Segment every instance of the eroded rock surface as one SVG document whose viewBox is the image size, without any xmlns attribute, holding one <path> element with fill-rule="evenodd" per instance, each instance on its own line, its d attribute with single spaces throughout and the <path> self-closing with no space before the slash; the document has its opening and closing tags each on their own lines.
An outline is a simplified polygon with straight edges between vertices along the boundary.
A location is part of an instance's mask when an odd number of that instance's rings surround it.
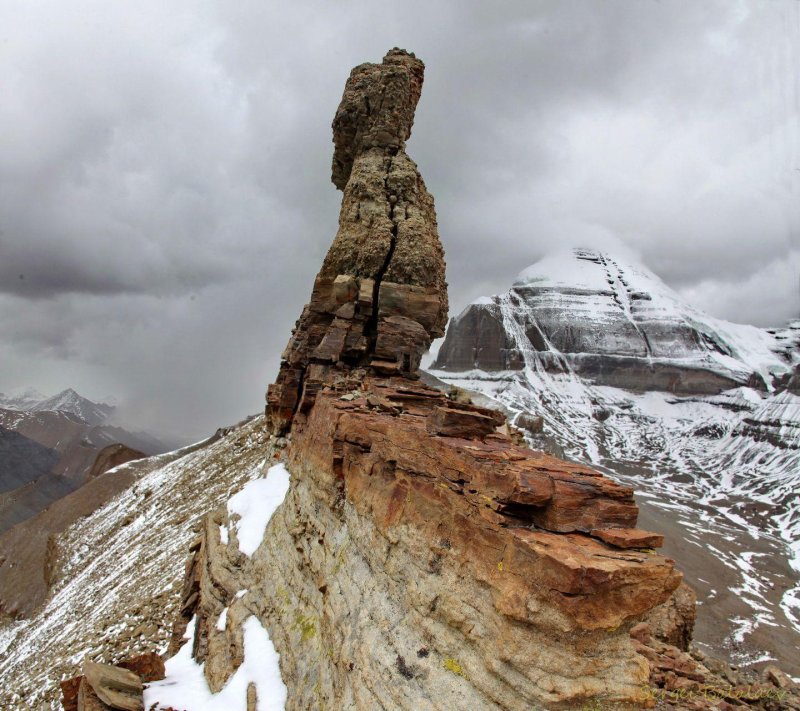
<svg viewBox="0 0 800 711">
<path fill-rule="evenodd" d="M 337 235 L 314 282 L 312 294 L 283 355 L 279 376 L 268 392 L 267 418 L 274 433 L 286 433 L 296 412 L 309 410 L 319 387 L 341 373 L 365 368 L 372 372 L 413 374 L 433 338 L 443 335 L 448 311 L 443 251 L 439 241 L 433 201 L 415 165 L 405 152 L 423 80 L 424 64 L 404 50 L 393 49 L 380 64 L 362 64 L 352 71 L 333 124 L 335 149 L 331 180 L 344 192 Z"/>
<path fill-rule="evenodd" d="M 536 708 L 600 697 L 611 701 L 642 703 L 650 667 L 634 650 L 626 630 L 651 608 L 665 601 L 682 579 L 671 561 L 649 550 L 622 550 L 587 534 L 592 530 L 635 525 L 636 508 L 631 491 L 590 470 L 515 445 L 508 436 L 491 431 L 465 437 L 431 434 L 429 426 L 443 408 L 481 419 L 498 414 L 448 400 L 441 392 L 407 380 L 368 377 L 354 390 L 346 383 L 320 390 L 310 414 L 295 422 L 287 463 L 293 477 L 290 491 L 252 560 L 239 553 L 234 539 L 222 546 L 218 525 L 229 526 L 222 510 L 210 518 L 187 577 L 185 618 L 198 615 L 194 652 L 203 661 L 211 689 L 220 688 L 241 660 L 241 631 L 231 622 L 256 613 L 271 632 L 290 691 L 289 709 L 326 708 L 376 709 Z M 216 622 L 227 607 L 227 625 L 220 631 Z"/>
<path fill-rule="evenodd" d="M 270 519 L 258 548 L 240 549 L 238 525 L 225 506 L 208 514 L 191 544 L 170 649 L 176 652 L 193 617 L 192 653 L 213 692 L 221 690 L 245 660 L 244 622 L 255 615 L 277 648 L 290 711 L 313 709 L 572 709 L 595 703 L 641 709 L 657 703 L 649 684 L 682 684 L 699 676 L 687 655 L 652 637 L 650 625 L 663 620 L 661 635 L 682 643 L 690 622 L 674 562 L 654 551 L 662 537 L 637 528 L 638 509 L 631 489 L 613 482 L 593 469 L 527 449 L 502 415 L 422 384 L 417 375 L 420 355 L 443 326 L 447 305 L 443 258 L 430 196 L 404 150 L 422 84 L 422 62 L 402 50 L 392 50 L 381 65 L 360 65 L 352 73 L 334 123 L 334 183 L 345 191 L 339 231 L 284 355 L 277 381 L 268 391 L 266 460 L 283 459 L 292 476 L 287 495 Z M 241 709 L 255 707 L 254 687 L 249 685 Z"/>
</svg>

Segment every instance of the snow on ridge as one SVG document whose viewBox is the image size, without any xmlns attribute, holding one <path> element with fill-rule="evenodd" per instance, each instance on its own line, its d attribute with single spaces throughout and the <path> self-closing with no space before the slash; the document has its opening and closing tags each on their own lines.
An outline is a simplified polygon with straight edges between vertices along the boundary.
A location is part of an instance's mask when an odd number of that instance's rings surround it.
<svg viewBox="0 0 800 711">
<path fill-rule="evenodd" d="M 186 641 L 177 654 L 166 662 L 166 679 L 148 685 L 145 691 L 145 708 L 185 708 L 189 711 L 227 711 L 246 707 L 248 684 L 256 685 L 257 711 L 277 711 L 283 709 L 289 693 L 282 679 L 279 664 L 280 656 L 275 649 L 268 632 L 256 617 L 251 614 L 243 623 L 244 650 L 242 663 L 218 693 L 211 693 L 204 675 L 204 666 L 192 658 L 192 644 Z M 279 463 L 270 467 L 263 478 L 252 479 L 228 500 L 227 507 L 232 518 L 231 529 L 236 532 L 239 548 L 246 556 L 251 556 L 261 543 L 267 526 L 273 514 L 283 501 L 289 488 L 290 475 L 284 463 Z M 222 632 L 226 629 L 228 613 L 227 606 L 220 614 L 215 624 L 215 629 Z M 193 638 L 195 621 L 193 617 L 185 634 L 189 641 Z M 253 472 L 262 472 L 266 459 L 253 466 Z M 246 594 L 246 590 L 236 593 L 236 600 Z"/>
<path fill-rule="evenodd" d="M 290 475 L 284 464 L 280 463 L 271 467 L 264 478 L 251 480 L 236 494 L 230 499 L 227 506 L 229 515 L 233 517 L 232 529 L 236 532 L 240 551 L 249 557 L 253 555 L 262 541 L 266 527 L 274 512 L 283 501 L 289 488 Z"/>
<path fill-rule="evenodd" d="M 77 674 L 85 654 L 97 661 L 115 662 L 115 648 L 122 644 L 127 655 L 167 644 L 177 610 L 188 547 L 201 516 L 223 504 L 245 483 L 260 474 L 262 461 L 271 455 L 261 415 L 233 429 L 221 437 L 167 454 L 127 464 L 140 472 L 136 483 L 90 515 L 77 521 L 59 537 L 60 576 L 43 607 L 30 618 L 0 628 L 0 708 L 40 708 L 43 701 L 54 711 L 60 708 L 58 681 Z M 131 636 L 136 626 L 153 623 L 158 629 L 156 637 L 145 640 Z"/>
<path fill-rule="evenodd" d="M 283 711 L 288 695 L 288 690 L 281 677 L 279 665 L 280 656 L 275 649 L 266 630 L 254 615 L 243 622 L 243 662 L 218 694 L 214 694 L 209 689 L 201 666 L 191 657 L 192 645 L 189 641 L 185 642 L 177 654 L 166 661 L 166 679 L 148 684 L 144 694 L 144 707 L 158 709 L 171 707 L 196 711 L 228 711 L 247 708 L 247 690 L 250 683 L 256 685 L 257 711 Z M 191 619 L 186 631 L 187 639 L 191 640 L 194 634 L 195 618 Z"/>
</svg>

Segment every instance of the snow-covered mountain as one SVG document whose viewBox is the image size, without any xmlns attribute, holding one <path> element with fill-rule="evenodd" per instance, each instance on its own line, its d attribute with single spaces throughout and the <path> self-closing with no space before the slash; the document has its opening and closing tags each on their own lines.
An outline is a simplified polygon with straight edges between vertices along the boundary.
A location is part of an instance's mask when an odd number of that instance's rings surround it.
<svg viewBox="0 0 800 711">
<path fill-rule="evenodd" d="M 27 388 L 19 393 L 8 396 L 0 394 L 0 408 L 5 409 L 32 412 L 55 411 L 71 414 L 79 418 L 88 425 L 98 425 L 106 422 L 115 409 L 113 405 L 102 403 L 96 403 L 82 396 L 73 389 L 68 388 L 50 397 L 45 397 L 34 388 Z"/>
<path fill-rule="evenodd" d="M 0 408 L 4 409 L 24 411 L 35 405 L 47 397 L 35 388 L 31 387 L 24 387 L 15 390 L 8 394 L 0 393 Z"/>
<path fill-rule="evenodd" d="M 0 532 L 32 516 L 56 500 L 70 493 L 83 484 L 96 462 L 99 453 L 108 447 L 120 443 L 134 452 L 150 454 L 163 452 L 169 448 L 152 435 L 140 432 L 132 432 L 108 423 L 115 407 L 101 403 L 95 403 L 70 388 L 47 399 L 31 387 L 0 398 Z"/>
<path fill-rule="evenodd" d="M 682 538 L 686 549 L 680 552 L 681 562 L 705 606 L 709 636 L 726 631 L 727 643 L 733 653 L 745 642 L 773 657 L 776 644 L 797 645 L 800 633 L 800 398 L 797 375 L 800 358 L 800 322 L 769 330 L 721 321 L 691 306 L 644 266 L 595 251 L 577 250 L 545 259 L 524 270 L 507 293 L 477 300 L 452 320 L 431 372 L 445 382 L 484 394 L 516 415 L 518 425 L 531 425 L 530 413 L 541 417 L 542 432 L 531 437 L 573 459 L 590 462 L 632 485 L 640 492 L 645 524 L 650 519 L 655 530 L 674 529 L 673 541 Z M 728 579 L 727 590 L 718 581 Z"/>
<path fill-rule="evenodd" d="M 114 411 L 115 407 L 102 403 L 96 403 L 80 395 L 71 387 L 53 396 L 40 401 L 28 409 L 35 411 L 54 410 L 73 414 L 80 418 L 88 424 L 95 425 L 105 422 Z"/>
</svg>

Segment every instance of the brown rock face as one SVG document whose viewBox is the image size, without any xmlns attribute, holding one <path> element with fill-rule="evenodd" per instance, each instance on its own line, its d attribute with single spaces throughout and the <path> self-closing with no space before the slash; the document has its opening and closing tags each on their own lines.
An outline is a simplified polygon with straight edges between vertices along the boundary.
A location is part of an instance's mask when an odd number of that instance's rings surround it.
<svg viewBox="0 0 800 711">
<path fill-rule="evenodd" d="M 696 617 L 696 595 L 693 589 L 684 581 L 673 593 L 667 601 L 651 610 L 645 619 L 656 639 L 687 652 L 693 636 Z"/>
<path fill-rule="evenodd" d="M 765 668 L 761 677 L 752 671 L 743 671 L 707 656 L 699 650 L 686 651 L 659 639 L 648 623 L 639 623 L 630 632 L 636 650 L 650 664 L 649 701 L 653 704 L 658 701 L 657 708 L 691 711 L 725 711 L 742 708 L 761 709 L 768 711 L 776 711 L 800 709 L 800 689 L 782 672 L 774 667 Z"/>
<path fill-rule="evenodd" d="M 310 299 L 284 352 L 277 381 L 268 389 L 266 414 L 273 433 L 286 433 L 296 412 L 309 410 L 320 385 L 348 372 L 364 369 L 374 372 L 413 376 L 432 339 L 443 335 L 448 310 L 443 250 L 439 241 L 433 200 L 415 166 L 405 151 L 423 81 L 424 63 L 403 50 L 393 49 L 380 64 L 363 64 L 352 71 L 333 124 L 335 149 L 331 180 L 344 192 L 338 232 L 315 281 Z"/>
<path fill-rule="evenodd" d="M 104 708 L 118 709 L 125 711 L 142 711 L 144 707 L 142 698 L 143 692 L 143 686 L 141 678 L 129 670 L 112 665 L 96 663 L 86 660 L 83 669 L 84 673 L 79 692 L 78 707 L 79 711 L 86 706 L 87 700 L 92 699 L 89 708 Z M 82 703 L 82 696 L 86 698 Z"/>
<path fill-rule="evenodd" d="M 444 264 L 431 197 L 405 150 L 422 84 L 423 63 L 402 50 L 392 50 L 380 65 L 366 64 L 353 69 L 334 123 L 333 182 L 344 192 L 338 232 L 285 352 L 278 377 L 267 393 L 267 418 L 272 434 L 291 434 L 285 457 L 292 482 L 253 556 L 241 554 L 226 509 L 208 515 L 187 567 L 181 616 L 174 634 L 175 649 L 190 618 L 195 617 L 193 651 L 212 690 L 220 690 L 243 660 L 242 621 L 254 614 L 269 630 L 289 692 L 286 709 L 486 709 L 577 708 L 591 698 L 643 708 L 653 703 L 644 689 L 651 671 L 646 658 L 637 653 L 628 631 L 654 607 L 666 601 L 682 580 L 672 561 L 652 551 L 660 536 L 636 529 L 638 510 L 631 491 L 589 468 L 527 449 L 512 438 L 504 416 L 423 385 L 416 374 L 421 354 L 444 328 L 447 305 Z"/>
</svg>

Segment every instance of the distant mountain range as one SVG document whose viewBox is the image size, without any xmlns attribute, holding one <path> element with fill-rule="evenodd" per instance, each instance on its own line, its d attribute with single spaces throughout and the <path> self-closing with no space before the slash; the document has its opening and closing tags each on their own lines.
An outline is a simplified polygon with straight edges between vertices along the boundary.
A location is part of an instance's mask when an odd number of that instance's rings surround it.
<svg viewBox="0 0 800 711">
<path fill-rule="evenodd" d="M 95 466 L 102 451 L 104 466 L 141 456 L 157 454 L 169 449 L 152 435 L 130 432 L 109 422 L 115 411 L 114 406 L 89 400 L 70 388 L 50 397 L 46 397 L 31 387 L 8 395 L 0 394 L 0 532 L 31 517 L 54 501 L 79 488 L 92 472 L 95 476 L 99 471 Z"/>
<path fill-rule="evenodd" d="M 55 411 L 75 415 L 87 424 L 96 425 L 106 422 L 115 410 L 115 406 L 104 403 L 96 403 L 82 396 L 70 387 L 50 397 L 46 397 L 34 388 L 29 387 L 16 394 L 10 395 L 0 394 L 0 408 L 4 409 L 31 412 Z"/>
</svg>

